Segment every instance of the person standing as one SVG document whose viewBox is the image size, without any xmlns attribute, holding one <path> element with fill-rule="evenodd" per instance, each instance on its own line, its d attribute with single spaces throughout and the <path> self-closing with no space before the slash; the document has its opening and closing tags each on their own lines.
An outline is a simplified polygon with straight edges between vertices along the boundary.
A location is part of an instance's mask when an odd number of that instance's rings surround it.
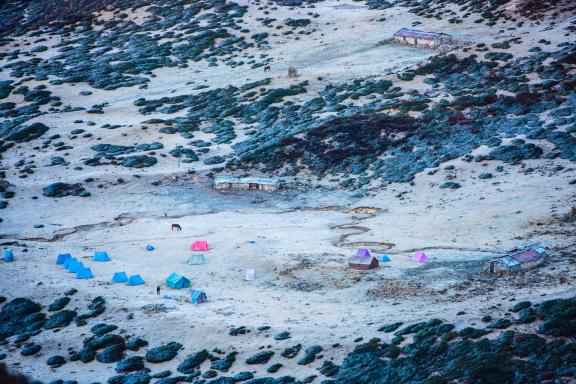
<svg viewBox="0 0 576 384">
<path fill-rule="evenodd" d="M 158 285 L 156 289 L 157 295 L 160 295 L 161 287 L 159 286 Z"/>
</svg>

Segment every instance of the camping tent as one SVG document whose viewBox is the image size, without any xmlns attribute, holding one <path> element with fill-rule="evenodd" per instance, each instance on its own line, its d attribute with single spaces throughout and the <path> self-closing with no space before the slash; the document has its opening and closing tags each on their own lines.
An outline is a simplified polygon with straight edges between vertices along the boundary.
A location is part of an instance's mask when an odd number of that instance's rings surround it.
<svg viewBox="0 0 576 384">
<path fill-rule="evenodd" d="M 71 254 L 67 253 L 63 253 L 65 254 L 59 254 L 57 257 L 56 265 L 63 265 L 66 260 L 71 258 L 72 257 Z"/>
<path fill-rule="evenodd" d="M 189 299 L 192 304 L 199 304 L 207 302 L 207 297 L 204 291 L 191 289 L 187 291 L 186 296 L 190 298 Z"/>
<path fill-rule="evenodd" d="M 206 259 L 204 254 L 193 254 L 188 258 L 187 263 L 187 264 L 194 265 L 199 265 L 206 264 Z"/>
<path fill-rule="evenodd" d="M 71 262 L 69 267 L 68 270 L 69 273 L 76 273 L 80 270 L 84 268 L 83 263 L 76 260 L 73 262 Z"/>
<path fill-rule="evenodd" d="M 78 279 L 87 279 L 92 278 L 94 277 L 92 273 L 90 268 L 83 268 L 79 270 L 78 271 L 76 277 Z"/>
<path fill-rule="evenodd" d="M 174 289 L 179 289 L 186 288 L 190 287 L 190 280 L 183 276 L 176 273 L 172 273 L 165 281 L 167 286 Z"/>
<path fill-rule="evenodd" d="M 379 261 L 382 262 L 390 262 L 391 260 L 389 256 L 387 255 L 382 255 L 379 257 Z"/>
<path fill-rule="evenodd" d="M 124 272 L 116 272 L 113 277 L 112 280 L 113 283 L 128 282 L 128 277 L 126 273 Z"/>
<path fill-rule="evenodd" d="M 108 256 L 107 252 L 101 251 L 96 251 L 93 258 L 93 261 L 99 261 L 104 262 L 109 261 L 112 259 Z"/>
<path fill-rule="evenodd" d="M 140 285 L 145 283 L 141 276 L 137 274 L 130 277 L 127 282 L 127 285 L 131 286 Z"/>
<path fill-rule="evenodd" d="M 73 262 L 77 262 L 77 259 L 72 257 L 67 259 L 66 259 L 63 264 L 63 266 L 65 269 L 69 269 L 71 263 L 72 264 Z"/>
<path fill-rule="evenodd" d="M 205 251 L 209 249 L 208 243 L 206 241 L 202 240 L 197 240 L 191 245 L 191 249 L 194 251 Z"/>
<path fill-rule="evenodd" d="M 416 251 L 412 257 L 412 261 L 419 262 L 427 262 L 430 260 L 424 251 Z"/>
<path fill-rule="evenodd" d="M 10 250 L 6 250 L 5 253 L 4 257 L 4 261 L 9 262 L 13 262 L 15 258 L 13 252 Z"/>
<path fill-rule="evenodd" d="M 371 255 L 368 249 L 359 249 L 355 256 L 351 257 L 348 261 L 350 268 L 358 270 L 368 270 L 376 268 L 380 265 L 377 258 Z"/>
<path fill-rule="evenodd" d="M 253 269 L 247 269 L 245 272 L 245 276 L 244 280 L 247 281 L 251 281 L 255 280 L 255 270 Z"/>
<path fill-rule="evenodd" d="M 152 245 L 148 244 L 146 247 L 146 250 L 149 251 L 153 251 L 155 249 Z"/>
</svg>

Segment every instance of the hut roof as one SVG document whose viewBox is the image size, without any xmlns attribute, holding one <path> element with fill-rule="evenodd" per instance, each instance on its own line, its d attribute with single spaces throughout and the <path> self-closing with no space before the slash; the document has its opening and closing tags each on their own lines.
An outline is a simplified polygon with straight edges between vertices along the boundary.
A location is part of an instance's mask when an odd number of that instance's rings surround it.
<svg viewBox="0 0 576 384">
<path fill-rule="evenodd" d="M 227 183 L 235 184 L 246 183 L 253 183 L 265 185 L 277 185 L 281 182 L 277 179 L 261 177 L 246 177 L 242 178 L 231 176 L 218 176 L 214 179 L 216 184 Z"/>
<path fill-rule="evenodd" d="M 546 256 L 546 249 L 541 246 L 542 245 L 535 243 L 537 244 L 531 244 L 523 248 L 516 252 L 510 254 L 510 257 L 522 263 L 539 261 Z"/>
<path fill-rule="evenodd" d="M 442 33 L 426 31 L 411 29 L 406 28 L 402 28 L 396 32 L 393 36 L 406 37 L 415 38 L 420 39 L 433 40 L 443 36 L 449 36 Z"/>
</svg>

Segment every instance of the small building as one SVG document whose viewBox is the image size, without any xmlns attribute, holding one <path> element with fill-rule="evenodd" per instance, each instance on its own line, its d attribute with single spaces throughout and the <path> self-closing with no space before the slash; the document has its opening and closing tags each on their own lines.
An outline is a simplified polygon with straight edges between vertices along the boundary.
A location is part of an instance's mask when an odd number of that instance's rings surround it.
<svg viewBox="0 0 576 384">
<path fill-rule="evenodd" d="M 504 256 L 495 259 L 489 260 L 486 270 L 489 273 L 499 275 L 518 272 L 535 268 L 543 264 L 549 254 L 547 250 L 539 244 L 535 243 L 526 246 L 518 250 L 513 251 Z"/>
<path fill-rule="evenodd" d="M 355 256 L 351 257 L 348 261 L 349 266 L 351 269 L 362 270 L 368 270 L 373 269 L 379 267 L 379 262 L 377 258 L 371 255 L 367 249 L 359 249 Z"/>
<path fill-rule="evenodd" d="M 418 30 L 405 28 L 402 28 L 394 34 L 393 39 L 395 43 L 414 46 L 418 47 L 435 48 L 448 43 L 453 39 L 450 35 L 442 33 Z"/>
<path fill-rule="evenodd" d="M 217 176 L 214 181 L 214 189 L 247 190 L 252 190 L 275 191 L 281 188 L 280 180 L 271 178 L 257 177 L 245 177 L 241 178 L 232 176 Z"/>
</svg>

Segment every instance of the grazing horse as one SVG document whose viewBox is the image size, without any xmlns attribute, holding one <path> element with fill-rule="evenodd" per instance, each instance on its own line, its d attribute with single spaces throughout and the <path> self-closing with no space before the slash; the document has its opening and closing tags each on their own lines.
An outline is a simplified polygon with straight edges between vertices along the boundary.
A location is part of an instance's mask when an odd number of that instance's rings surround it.
<svg viewBox="0 0 576 384">
<path fill-rule="evenodd" d="M 271 70 L 271 66 L 270 65 L 266 65 L 265 67 L 264 65 L 264 72 L 269 72 Z"/>
<path fill-rule="evenodd" d="M 297 77 L 297 71 L 295 67 L 291 66 L 289 67 L 288 68 L 288 76 L 289 78 L 293 78 Z"/>
<path fill-rule="evenodd" d="M 173 231 L 175 230 L 180 231 L 182 230 L 181 226 L 178 224 L 172 224 L 171 229 Z"/>
</svg>

